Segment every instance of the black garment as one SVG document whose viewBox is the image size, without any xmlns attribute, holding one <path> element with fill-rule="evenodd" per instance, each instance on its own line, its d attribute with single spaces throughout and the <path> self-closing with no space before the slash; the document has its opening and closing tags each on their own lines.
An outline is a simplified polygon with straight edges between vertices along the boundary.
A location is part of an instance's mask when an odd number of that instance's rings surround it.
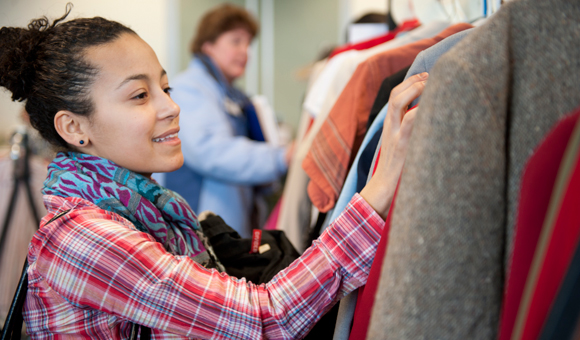
<svg viewBox="0 0 580 340">
<path fill-rule="evenodd" d="M 388 77 L 384 79 L 379 90 L 372 107 L 370 113 L 367 123 L 367 131 L 379 113 L 382 109 L 387 103 L 389 99 L 392 89 L 404 81 L 406 75 L 410 67 L 409 65 L 408 67 L 404 68 Z"/>
<path fill-rule="evenodd" d="M 577 246 L 573 257 L 555 300 L 548 315 L 540 336 L 539 340 L 561 340 L 572 339 L 579 326 L 578 324 L 580 316 L 580 246 Z"/>
<path fill-rule="evenodd" d="M 368 131 L 377 116 L 387 103 L 389 99 L 392 89 L 403 82 L 410 67 L 410 66 L 402 69 L 396 73 L 384 79 L 382 83 L 371 110 L 367 124 L 366 130 Z M 369 142 L 361 154 L 357 169 L 357 179 L 356 192 L 360 192 L 366 184 L 367 179 L 376 149 L 382 133 L 382 129 L 379 129 Z"/>
<path fill-rule="evenodd" d="M 236 231 L 225 223 L 221 217 L 215 215 L 211 215 L 199 223 L 213 248 L 216 255 L 225 268 L 227 274 L 239 278 L 245 277 L 247 280 L 256 284 L 265 283 L 271 280 L 277 273 L 290 265 L 299 255 L 290 242 L 283 231 L 277 230 L 262 230 L 262 236 L 261 245 L 268 244 L 271 249 L 261 254 L 250 254 L 251 245 L 252 239 L 242 239 Z"/>
<path fill-rule="evenodd" d="M 271 249 L 261 254 L 249 254 L 252 239 L 242 239 L 239 234 L 225 223 L 221 217 L 215 215 L 211 215 L 204 220 L 200 221 L 200 225 L 219 259 L 224 266 L 227 274 L 239 278 L 245 277 L 248 281 L 258 284 L 267 282 L 280 271 L 289 266 L 299 255 L 282 230 L 262 230 L 262 245 L 268 243 Z M 307 340 L 332 340 L 334 328 L 338 311 L 338 304 L 335 304 L 317 323 L 304 339 Z M 321 214 L 323 220 L 325 214 Z"/>
<path fill-rule="evenodd" d="M 321 318 L 310 331 L 303 340 L 332 340 L 338 314 L 339 304 L 337 303 L 327 312 Z"/>
<path fill-rule="evenodd" d="M 357 170 L 357 177 L 356 192 L 360 193 L 361 189 L 366 185 L 368 176 L 371 170 L 370 168 L 379 142 L 381 138 L 382 134 L 382 129 L 379 129 L 371 139 L 362 152 L 358 163 Z"/>
<path fill-rule="evenodd" d="M 311 228 L 309 232 L 306 236 L 305 245 L 305 249 L 311 246 L 314 240 L 318 238 L 320 236 L 321 232 L 322 226 L 326 218 L 327 213 L 319 212 L 315 225 Z"/>
</svg>

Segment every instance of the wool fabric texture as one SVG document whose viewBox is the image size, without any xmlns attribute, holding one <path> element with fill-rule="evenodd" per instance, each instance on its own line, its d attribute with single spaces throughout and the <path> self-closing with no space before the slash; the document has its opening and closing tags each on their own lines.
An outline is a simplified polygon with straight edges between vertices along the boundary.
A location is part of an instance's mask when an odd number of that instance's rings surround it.
<svg viewBox="0 0 580 340">
<path fill-rule="evenodd" d="M 117 165 L 109 160 L 95 156 L 73 152 L 59 152 L 52 162 L 48 167 L 48 173 L 42 191 L 43 195 L 53 195 L 63 197 L 76 197 L 85 199 L 105 210 L 114 212 L 129 220 L 139 230 L 153 236 L 169 252 L 176 255 L 186 255 L 202 265 L 208 265 L 212 262 L 206 248 L 210 244 L 204 244 L 201 240 L 205 241 L 196 215 L 182 197 L 178 194 L 159 185 L 150 179 Z"/>
<path fill-rule="evenodd" d="M 507 2 L 483 25 L 475 29 L 437 62 L 431 73 L 420 102 L 399 189 L 379 285 L 370 323 L 369 339 L 491 339 L 497 337 L 502 299 L 507 268 L 506 261 L 511 254 L 522 172 L 526 161 L 556 122 L 580 104 L 580 1 L 562 1 L 517 0 Z"/>
</svg>

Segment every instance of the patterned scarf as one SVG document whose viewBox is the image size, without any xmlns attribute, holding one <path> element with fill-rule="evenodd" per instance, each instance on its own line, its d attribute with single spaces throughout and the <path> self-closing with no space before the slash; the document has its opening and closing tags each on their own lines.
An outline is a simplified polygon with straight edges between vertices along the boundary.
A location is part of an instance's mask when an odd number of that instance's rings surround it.
<svg viewBox="0 0 580 340">
<path fill-rule="evenodd" d="M 183 198 L 178 194 L 159 185 L 150 179 L 121 167 L 106 159 L 76 152 L 59 152 L 48 168 L 48 176 L 44 183 L 43 194 L 65 197 L 76 197 L 85 199 L 105 210 L 119 214 L 133 223 L 138 230 L 150 234 L 172 254 L 188 256 L 197 262 L 207 267 L 223 269 L 207 240 L 203 235 L 196 215 Z"/>
</svg>

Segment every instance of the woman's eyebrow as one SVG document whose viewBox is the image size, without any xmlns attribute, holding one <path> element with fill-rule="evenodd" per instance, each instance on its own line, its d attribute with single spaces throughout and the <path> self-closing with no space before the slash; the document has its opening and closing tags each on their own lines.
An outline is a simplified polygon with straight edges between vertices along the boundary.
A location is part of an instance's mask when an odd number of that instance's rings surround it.
<svg viewBox="0 0 580 340">
<path fill-rule="evenodd" d="M 135 74 L 137 75 L 133 75 L 126 78 L 121 82 L 117 88 L 118 89 L 130 81 L 135 80 L 149 80 L 149 77 L 145 74 Z"/>
</svg>

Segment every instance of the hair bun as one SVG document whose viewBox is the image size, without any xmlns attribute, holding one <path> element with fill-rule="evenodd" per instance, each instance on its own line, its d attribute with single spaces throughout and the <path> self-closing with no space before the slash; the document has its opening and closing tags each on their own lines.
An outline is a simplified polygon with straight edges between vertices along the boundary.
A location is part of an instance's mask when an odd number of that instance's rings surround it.
<svg viewBox="0 0 580 340">
<path fill-rule="evenodd" d="M 46 39 L 49 34 L 47 30 L 48 26 L 48 21 L 45 17 L 34 21 L 29 24 L 28 29 L 12 27 L 2 27 L 0 30 L 0 86 L 7 88 L 12 94 L 12 100 L 19 101 L 26 100 L 31 91 L 31 86 L 35 79 L 36 69 L 40 66 L 38 63 L 42 42 Z"/>
</svg>

